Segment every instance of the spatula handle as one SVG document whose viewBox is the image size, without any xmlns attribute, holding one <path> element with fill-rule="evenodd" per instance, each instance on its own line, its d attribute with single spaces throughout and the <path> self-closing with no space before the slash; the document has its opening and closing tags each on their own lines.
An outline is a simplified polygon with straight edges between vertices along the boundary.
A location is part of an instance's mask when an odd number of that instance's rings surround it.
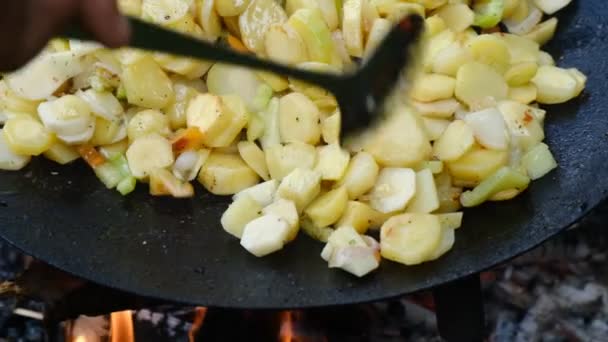
<svg viewBox="0 0 608 342">
<path fill-rule="evenodd" d="M 243 66 L 296 78 L 313 84 L 332 89 L 332 84 L 340 77 L 332 75 L 307 71 L 290 67 L 258 58 L 253 55 L 239 53 L 192 37 L 151 24 L 135 18 L 129 17 L 132 32 L 129 46 L 135 48 L 151 51 L 156 51 L 170 54 Z M 94 37 L 77 25 L 73 25 L 64 32 L 64 37 L 81 40 L 95 40 Z"/>
</svg>

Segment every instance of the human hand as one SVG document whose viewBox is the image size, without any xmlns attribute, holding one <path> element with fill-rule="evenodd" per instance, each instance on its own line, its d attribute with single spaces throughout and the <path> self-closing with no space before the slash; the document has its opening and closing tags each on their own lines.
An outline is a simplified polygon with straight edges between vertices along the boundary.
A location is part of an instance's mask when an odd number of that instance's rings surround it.
<svg viewBox="0 0 608 342">
<path fill-rule="evenodd" d="M 3 7 L 0 13 L 0 71 L 11 71 L 20 67 L 27 62 L 41 50 L 53 36 L 59 33 L 64 26 L 72 20 L 79 20 L 82 26 L 89 31 L 102 43 L 110 47 L 117 47 L 128 43 L 129 35 L 129 26 L 125 18 L 121 16 L 117 8 L 116 0 L 6 0 L 2 2 Z"/>
</svg>

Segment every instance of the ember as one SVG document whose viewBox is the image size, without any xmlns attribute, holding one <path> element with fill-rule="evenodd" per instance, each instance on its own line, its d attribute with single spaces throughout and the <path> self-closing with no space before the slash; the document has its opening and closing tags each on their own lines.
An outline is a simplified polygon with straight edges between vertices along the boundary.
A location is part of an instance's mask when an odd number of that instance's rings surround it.
<svg viewBox="0 0 608 342">
<path fill-rule="evenodd" d="M 11 282 L 4 282 L 0 288 L 0 340 L 41 341 L 45 334 L 51 334 L 54 340 L 76 342 L 119 341 L 174 341 L 258 340 L 288 342 L 315 341 L 439 341 L 434 302 L 428 292 L 398 299 L 369 304 L 295 311 L 249 311 L 156 305 L 132 311 L 120 311 L 100 317 L 77 316 L 54 331 L 43 320 L 45 304 L 15 296 L 21 290 Z M 608 216 L 608 205 L 601 215 L 587 220 L 556 239 L 508 263 L 481 275 L 488 332 L 490 342 L 559 341 L 608 341 L 608 254 L 608 236 L 604 236 L 604 221 Z M 0 243 L 0 276 L 6 280 L 12 280 L 28 266 L 30 260 L 7 245 Z"/>
</svg>

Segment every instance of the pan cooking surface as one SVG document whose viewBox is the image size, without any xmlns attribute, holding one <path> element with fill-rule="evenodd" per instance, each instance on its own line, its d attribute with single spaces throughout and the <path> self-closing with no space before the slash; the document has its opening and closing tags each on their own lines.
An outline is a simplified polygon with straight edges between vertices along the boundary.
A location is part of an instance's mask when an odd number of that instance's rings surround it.
<svg viewBox="0 0 608 342">
<path fill-rule="evenodd" d="M 344 272 L 329 269 L 319 255 L 323 246 L 301 234 L 297 242 L 270 257 L 258 259 L 245 252 L 235 239 L 222 231 L 219 220 L 230 199 L 211 196 L 199 188 L 196 198 L 189 200 L 151 198 L 143 186 L 127 198 L 104 188 L 83 162 L 66 167 L 38 159 L 23 171 L 15 173 L 2 172 L 0 176 L 0 235 L 28 253 L 67 271 L 102 284 L 147 296 L 211 306 L 254 308 L 290 308 L 352 303 L 381 299 L 427 288 L 482 270 L 531 248 L 573 223 L 608 195 L 608 81 L 608 66 L 605 54 L 608 49 L 608 10 L 600 0 L 574 1 L 560 17 L 559 32 L 549 48 L 560 65 L 576 67 L 589 76 L 586 94 L 575 102 L 549 108 L 546 126 L 547 139 L 561 167 L 541 180 L 534 182 L 525 194 L 512 201 L 484 205 L 466 213 L 463 227 L 459 229 L 454 249 L 438 261 L 415 267 L 406 267 L 384 260 L 380 269 L 364 279 L 358 279 Z"/>
</svg>

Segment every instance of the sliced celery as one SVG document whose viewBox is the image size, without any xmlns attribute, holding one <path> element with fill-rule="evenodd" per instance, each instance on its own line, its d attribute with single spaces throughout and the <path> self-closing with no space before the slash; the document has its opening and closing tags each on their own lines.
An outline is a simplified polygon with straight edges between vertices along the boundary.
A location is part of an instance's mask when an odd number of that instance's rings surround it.
<svg viewBox="0 0 608 342">
<path fill-rule="evenodd" d="M 543 143 L 540 143 L 528 151 L 522 158 L 521 164 L 526 170 L 529 177 L 533 180 L 539 179 L 558 166 L 554 158 L 547 145 Z"/>
<path fill-rule="evenodd" d="M 253 100 L 252 107 L 257 111 L 261 111 L 266 109 L 272 97 L 273 93 L 273 89 L 269 85 L 265 84 L 258 85 L 257 94 Z"/>
<path fill-rule="evenodd" d="M 124 196 L 134 191 L 136 186 L 136 180 L 133 176 L 125 178 L 121 181 L 120 181 L 116 188 L 119 193 Z"/>
<path fill-rule="evenodd" d="M 491 28 L 499 24 L 502 18 L 504 7 L 504 0 L 486 0 L 478 2 L 474 7 L 475 13 L 474 25 L 483 28 Z"/>
<path fill-rule="evenodd" d="M 94 170 L 97 176 L 105 186 L 109 189 L 116 187 L 124 178 L 121 171 L 114 164 L 110 163 L 105 163 L 100 166 L 95 168 Z"/>
<path fill-rule="evenodd" d="M 111 159 L 111 163 L 119 170 L 123 177 L 124 178 L 131 177 L 132 175 L 130 170 L 128 164 L 126 157 L 124 155 L 120 154 Z"/>
<path fill-rule="evenodd" d="M 514 188 L 518 190 L 526 189 L 531 179 L 509 167 L 503 167 L 484 180 L 476 187 L 472 191 L 467 191 L 462 194 L 460 199 L 461 203 L 464 207 L 473 207 L 481 204 L 487 200 L 493 195 L 501 191 Z"/>
<path fill-rule="evenodd" d="M 117 99 L 121 100 L 125 100 L 127 99 L 127 95 L 126 90 L 122 83 L 121 83 L 116 90 L 116 95 Z"/>
</svg>

